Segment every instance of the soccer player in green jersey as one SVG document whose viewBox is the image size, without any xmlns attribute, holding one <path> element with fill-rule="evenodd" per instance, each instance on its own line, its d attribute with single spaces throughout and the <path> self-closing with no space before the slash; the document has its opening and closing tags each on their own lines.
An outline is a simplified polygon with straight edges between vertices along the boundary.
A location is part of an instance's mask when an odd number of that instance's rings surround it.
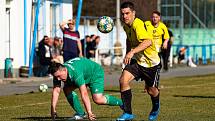
<svg viewBox="0 0 215 121">
<path fill-rule="evenodd" d="M 54 118 L 56 114 L 56 107 L 59 95 L 61 88 L 60 90 L 61 84 L 60 86 L 61 81 L 64 82 L 64 87 L 63 89 L 68 101 L 73 109 L 77 112 L 76 113 L 72 119 L 74 120 L 78 120 L 82 119 L 86 117 L 85 112 L 81 106 L 77 94 L 73 91 L 78 87 L 81 95 L 81 97 L 88 115 L 89 120 L 95 120 L 96 118 L 91 109 L 91 105 L 87 89 L 88 86 L 92 95 L 93 101 L 97 104 L 102 105 L 121 106 L 123 102 L 119 99 L 113 96 L 109 95 L 108 94 L 104 95 L 104 72 L 101 66 L 95 62 L 85 58 L 75 58 L 68 61 L 63 64 L 58 63 L 54 63 L 50 66 L 49 70 L 52 75 L 56 78 L 54 82 L 54 85 L 52 93 L 51 112 L 52 118 Z"/>
<path fill-rule="evenodd" d="M 122 2 L 120 9 L 122 18 L 121 18 L 124 23 L 124 24 L 123 28 L 126 33 L 127 37 L 126 42 L 127 47 L 126 48 L 126 54 L 124 58 L 124 64 L 126 65 L 119 80 L 120 84 L 121 97 L 123 102 L 123 114 L 116 120 L 119 121 L 131 120 L 135 117 L 132 113 L 131 103 L 132 97 L 132 93 L 130 85 L 130 82 L 134 79 L 138 80 L 139 79 L 144 80 L 146 85 L 146 88 L 148 93 L 151 97 L 152 105 L 152 109 L 149 115 L 149 120 L 153 120 L 157 118 L 159 111 L 160 106 L 159 95 L 158 85 L 159 81 L 159 77 L 160 67 L 159 68 L 160 59 L 156 50 L 155 44 L 152 38 L 152 35 L 147 32 L 144 26 L 144 25 L 143 21 L 138 18 L 135 17 L 136 10 L 135 12 L 134 8 L 134 4 L 131 2 L 124 2 L 123 4 Z"/>
</svg>

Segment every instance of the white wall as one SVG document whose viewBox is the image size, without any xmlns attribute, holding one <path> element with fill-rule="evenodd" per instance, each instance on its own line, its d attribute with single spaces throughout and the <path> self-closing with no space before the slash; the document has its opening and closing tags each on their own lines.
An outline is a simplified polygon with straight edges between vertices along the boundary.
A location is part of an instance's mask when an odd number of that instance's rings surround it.
<svg viewBox="0 0 215 121">
<path fill-rule="evenodd" d="M 11 22 L 10 20 L 11 25 L 10 29 L 11 29 L 10 33 L 11 43 L 11 57 L 14 58 L 13 65 L 15 68 L 21 66 L 19 65 L 24 65 L 24 23 L 24 15 L 23 17 L 24 9 L 24 2 L 17 1 L 13 0 L 12 2 L 11 0 Z"/>
<path fill-rule="evenodd" d="M 7 56 L 6 47 L 5 48 L 6 44 L 5 44 L 7 40 L 5 39 L 7 39 L 6 36 L 6 30 L 7 32 L 6 27 L 6 17 L 5 6 L 6 8 L 5 3 L 6 5 L 5 0 L 0 0 L 0 17 L 1 18 L 0 22 L 1 20 L 0 24 L 1 28 L 0 26 L 0 38 L 1 36 L 0 43 L 0 47 L 1 45 L 0 50 L 0 68 L 3 68 L 4 66 L 4 60 Z"/>
<path fill-rule="evenodd" d="M 18 0 L 12 0 L 10 6 L 11 7 L 10 14 L 10 30 L 11 52 L 11 56 L 14 60 L 13 65 L 14 68 L 19 68 L 19 67 L 24 65 L 24 1 Z M 4 69 L 4 63 L 5 59 L 9 57 L 9 45 L 8 40 L 9 36 L 8 27 L 8 17 L 6 13 L 6 0 L 0 0 L 0 29 L 0 38 L 1 36 L 0 43 L 0 69 Z M 32 35 L 30 40 L 31 13 L 32 6 L 31 0 L 26 0 L 27 2 L 27 53 L 27 67 L 29 63 L 29 53 L 30 43 L 33 39 Z M 46 1 L 46 18 L 45 22 L 46 22 L 45 34 L 49 36 L 51 35 L 50 30 L 50 1 Z M 62 19 L 65 20 L 72 18 L 72 12 L 73 14 L 72 8 L 72 4 L 63 4 L 63 8 Z M 41 40 L 44 34 L 43 27 L 43 16 L 43 11 L 42 7 L 40 7 L 39 26 L 39 33 L 38 40 Z M 57 21 L 59 24 L 60 20 L 58 15 Z"/>
</svg>

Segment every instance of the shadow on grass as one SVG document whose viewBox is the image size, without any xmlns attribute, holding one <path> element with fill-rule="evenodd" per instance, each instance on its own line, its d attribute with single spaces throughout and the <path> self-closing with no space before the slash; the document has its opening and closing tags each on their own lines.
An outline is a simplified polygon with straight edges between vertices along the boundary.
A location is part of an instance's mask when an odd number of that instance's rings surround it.
<svg viewBox="0 0 215 121">
<path fill-rule="evenodd" d="M 23 117 L 21 118 L 12 118 L 16 120 L 33 121 L 51 121 L 51 117 Z M 97 117 L 97 120 L 100 121 L 112 121 L 113 120 L 114 121 L 114 119 L 110 119 L 110 117 Z M 54 120 L 57 121 L 68 121 L 69 118 L 72 118 L 70 117 L 58 117 Z M 88 119 L 84 119 L 82 120 L 78 120 L 81 121 L 90 121 Z"/>
<path fill-rule="evenodd" d="M 15 119 L 20 120 L 33 121 L 51 121 L 51 117 L 23 117 L 21 118 L 12 118 Z M 69 120 L 67 119 L 71 117 L 58 117 L 56 120 L 57 121 L 66 121 Z"/>
<path fill-rule="evenodd" d="M 215 98 L 215 96 L 200 96 L 186 95 L 173 95 L 173 97 L 180 97 L 193 98 Z"/>
</svg>

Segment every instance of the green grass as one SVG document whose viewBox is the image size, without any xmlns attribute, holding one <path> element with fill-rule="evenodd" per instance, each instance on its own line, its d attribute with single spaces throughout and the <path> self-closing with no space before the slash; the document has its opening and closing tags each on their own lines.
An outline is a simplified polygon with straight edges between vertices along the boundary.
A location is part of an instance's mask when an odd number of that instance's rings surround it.
<svg viewBox="0 0 215 121">
<path fill-rule="evenodd" d="M 173 78 L 161 80 L 160 84 L 161 96 L 161 109 L 160 114 L 158 120 L 161 121 L 215 121 L 215 75 L 213 75 Z M 3 96 L 0 97 L 0 121 L 50 121 L 50 104 L 51 94 L 50 92 L 42 93 L 36 92 L 38 93 L 30 93 L 21 95 Z M 135 121 L 146 121 L 149 113 L 151 109 L 151 104 L 150 97 L 145 93 L 143 93 L 144 83 L 140 82 L 132 83 L 133 101 L 132 103 L 133 107 L 133 112 L 136 116 Z M 99 106 L 93 103 L 92 104 L 93 112 L 97 115 L 98 121 L 110 121 L 115 119 L 123 112 L 117 107 L 105 106 L 103 105 Z M 63 93 L 61 93 L 58 104 L 57 109 L 59 117 L 58 120 L 65 120 L 69 117 L 74 113 L 71 109 L 66 100 Z M 118 87 L 106 87 L 105 93 L 112 94 L 120 98 L 120 96 Z"/>
</svg>

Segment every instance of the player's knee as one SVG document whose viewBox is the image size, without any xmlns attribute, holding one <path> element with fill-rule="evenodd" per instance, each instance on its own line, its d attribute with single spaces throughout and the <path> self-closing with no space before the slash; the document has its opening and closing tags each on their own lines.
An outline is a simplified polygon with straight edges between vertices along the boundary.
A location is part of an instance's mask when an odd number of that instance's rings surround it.
<svg viewBox="0 0 215 121">
<path fill-rule="evenodd" d="M 157 88 L 155 87 L 151 87 L 147 89 L 148 94 L 152 96 L 154 96 L 158 94 L 159 92 Z"/>
<path fill-rule="evenodd" d="M 105 101 L 100 98 L 94 98 L 93 100 L 96 104 L 100 105 L 105 104 Z"/>
</svg>

